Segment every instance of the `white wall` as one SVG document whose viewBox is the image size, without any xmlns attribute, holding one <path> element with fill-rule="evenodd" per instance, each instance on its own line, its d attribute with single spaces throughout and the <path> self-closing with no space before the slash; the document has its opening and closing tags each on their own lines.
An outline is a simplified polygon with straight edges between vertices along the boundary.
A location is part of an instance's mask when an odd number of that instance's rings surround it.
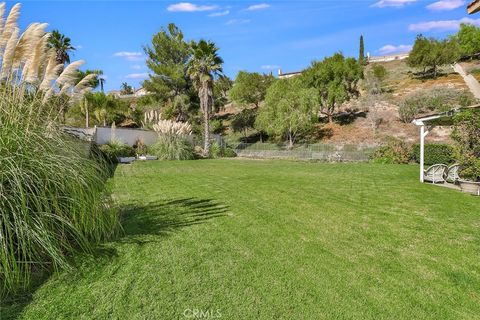
<svg viewBox="0 0 480 320">
<path fill-rule="evenodd" d="M 117 128 L 113 129 L 109 127 L 97 127 L 95 140 L 97 144 L 101 145 L 107 143 L 112 140 L 116 140 L 128 145 L 132 147 L 139 138 L 147 145 L 151 145 L 155 143 L 158 138 L 158 136 L 156 132 L 148 130 L 135 129 L 121 128 Z"/>
</svg>

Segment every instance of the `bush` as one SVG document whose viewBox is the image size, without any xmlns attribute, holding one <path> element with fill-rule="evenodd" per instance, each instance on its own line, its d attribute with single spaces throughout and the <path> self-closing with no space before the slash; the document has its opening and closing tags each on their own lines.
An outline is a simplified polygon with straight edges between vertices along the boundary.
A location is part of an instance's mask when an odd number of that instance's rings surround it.
<svg viewBox="0 0 480 320">
<path fill-rule="evenodd" d="M 443 112 L 447 111 L 456 107 L 464 107 L 472 104 L 475 102 L 469 93 L 449 88 L 444 88 L 439 87 L 431 89 L 415 91 L 409 94 L 400 102 L 399 109 L 399 116 L 402 121 L 409 124 L 418 114 L 428 112 L 430 111 Z"/>
<path fill-rule="evenodd" d="M 53 269 L 68 267 L 67 256 L 78 250 L 89 252 L 93 245 L 112 235 L 118 225 L 118 214 L 112 209 L 105 187 L 107 172 L 105 164 L 89 156 L 88 150 L 81 145 L 80 141 L 73 139 L 59 130 L 50 115 L 56 116 L 55 111 L 41 103 L 40 99 L 30 96 L 20 87 L 3 86 L 0 90 L 0 255 L 0 295 L 27 287 L 33 272 L 47 271 Z"/>
<path fill-rule="evenodd" d="M 454 156 L 462 168 L 459 173 L 462 178 L 474 181 L 480 181 L 480 110 L 469 110 L 456 115 L 454 118 L 454 129 L 452 133 L 452 137 L 455 142 L 455 149 Z"/>
<path fill-rule="evenodd" d="M 410 156 L 410 149 L 407 144 L 403 141 L 392 137 L 390 137 L 385 144 L 377 149 L 372 155 L 373 160 L 377 163 L 390 164 L 405 164 L 409 162 Z"/>
<path fill-rule="evenodd" d="M 194 150 L 192 144 L 188 140 L 181 136 L 177 135 L 159 135 L 158 141 L 150 148 L 152 153 L 157 156 L 161 160 L 191 160 L 195 158 L 194 154 Z"/>
<path fill-rule="evenodd" d="M 230 147 L 225 145 L 221 145 L 216 141 L 211 144 L 210 150 L 210 154 L 212 158 L 218 158 L 225 157 L 227 158 L 236 157 L 236 154 L 234 150 Z"/>
<path fill-rule="evenodd" d="M 131 157 L 135 156 L 135 149 L 117 140 L 112 140 L 106 144 L 99 147 L 100 150 L 103 154 L 106 159 L 111 163 L 118 163 L 118 157 Z"/>
<path fill-rule="evenodd" d="M 453 156 L 453 147 L 449 145 L 445 144 L 425 144 L 425 155 L 424 162 L 426 165 L 443 164 L 451 164 L 456 161 Z M 415 144 L 412 148 L 411 156 L 411 160 L 420 163 L 420 144 Z"/>
</svg>

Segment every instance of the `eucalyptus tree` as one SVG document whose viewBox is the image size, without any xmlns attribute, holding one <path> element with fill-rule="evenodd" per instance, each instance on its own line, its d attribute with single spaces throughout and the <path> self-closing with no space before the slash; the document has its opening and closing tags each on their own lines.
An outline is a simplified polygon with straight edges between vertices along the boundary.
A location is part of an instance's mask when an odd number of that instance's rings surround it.
<svg viewBox="0 0 480 320">
<path fill-rule="evenodd" d="M 204 156 L 208 156 L 210 152 L 210 130 L 209 126 L 210 116 L 214 102 L 213 89 L 215 76 L 220 76 L 224 70 L 222 68 L 223 62 L 222 58 L 218 55 L 218 49 L 214 43 L 209 41 L 201 40 L 200 41 L 191 43 L 191 57 L 188 63 L 187 73 L 193 82 L 198 92 L 198 96 L 200 101 L 200 107 L 203 114 L 204 128 Z"/>
</svg>

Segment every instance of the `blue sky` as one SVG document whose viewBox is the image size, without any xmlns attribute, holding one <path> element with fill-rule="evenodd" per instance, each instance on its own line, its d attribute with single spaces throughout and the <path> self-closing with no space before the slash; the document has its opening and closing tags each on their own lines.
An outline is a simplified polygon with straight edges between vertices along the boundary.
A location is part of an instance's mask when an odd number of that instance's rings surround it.
<svg viewBox="0 0 480 320">
<path fill-rule="evenodd" d="M 150 44 L 151 36 L 172 21 L 183 30 L 187 39 L 208 39 L 217 43 L 224 61 L 224 73 L 234 78 L 239 70 L 276 73 L 279 67 L 285 72 L 301 70 L 312 62 L 341 50 L 346 55 L 358 56 L 359 35 L 364 34 L 366 51 L 373 55 L 379 55 L 408 50 L 418 32 L 429 36 L 442 37 L 455 32 L 461 20 L 480 25 L 480 16 L 467 16 L 465 0 L 381 0 L 269 1 L 181 1 L 23 1 L 20 23 L 23 30 L 30 22 L 48 22 L 50 30 L 57 29 L 71 38 L 73 45 L 79 49 L 72 55 L 72 60 L 83 59 L 87 62 L 83 68 L 102 69 L 107 77 L 106 90 L 118 89 L 123 81 L 138 88 L 148 72 L 142 46 Z M 9 9 L 15 2 L 7 2 Z"/>
</svg>

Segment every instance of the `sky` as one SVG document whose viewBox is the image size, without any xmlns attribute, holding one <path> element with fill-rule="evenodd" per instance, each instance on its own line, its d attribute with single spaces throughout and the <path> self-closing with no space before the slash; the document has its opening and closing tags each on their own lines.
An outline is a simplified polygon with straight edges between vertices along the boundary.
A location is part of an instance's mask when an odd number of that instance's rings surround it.
<svg viewBox="0 0 480 320">
<path fill-rule="evenodd" d="M 56 29 L 72 39 L 72 43 L 77 49 L 71 56 L 72 60 L 85 59 L 86 63 L 81 69 L 103 69 L 106 78 L 105 91 L 119 89 L 122 82 L 126 82 L 138 89 L 148 75 L 143 48 L 150 43 L 153 35 L 171 22 L 180 27 L 187 40 L 207 39 L 215 42 L 220 49 L 219 54 L 224 60 L 224 73 L 233 79 L 240 70 L 277 74 L 279 68 L 284 72 L 299 71 L 309 66 L 312 60 L 319 60 L 336 52 L 342 52 L 346 55 L 358 57 L 360 34 L 365 37 L 365 51 L 375 56 L 408 51 L 419 33 L 440 38 L 456 32 L 461 22 L 468 22 L 480 26 L 480 15 L 467 16 L 465 0 L 365 0 L 235 1 L 216 0 L 208 1 L 36 1 L 22 1 L 20 26 L 23 31 L 31 22 L 45 22 L 49 24 L 48 31 Z M 8 9 L 16 2 L 7 2 Z"/>
</svg>

